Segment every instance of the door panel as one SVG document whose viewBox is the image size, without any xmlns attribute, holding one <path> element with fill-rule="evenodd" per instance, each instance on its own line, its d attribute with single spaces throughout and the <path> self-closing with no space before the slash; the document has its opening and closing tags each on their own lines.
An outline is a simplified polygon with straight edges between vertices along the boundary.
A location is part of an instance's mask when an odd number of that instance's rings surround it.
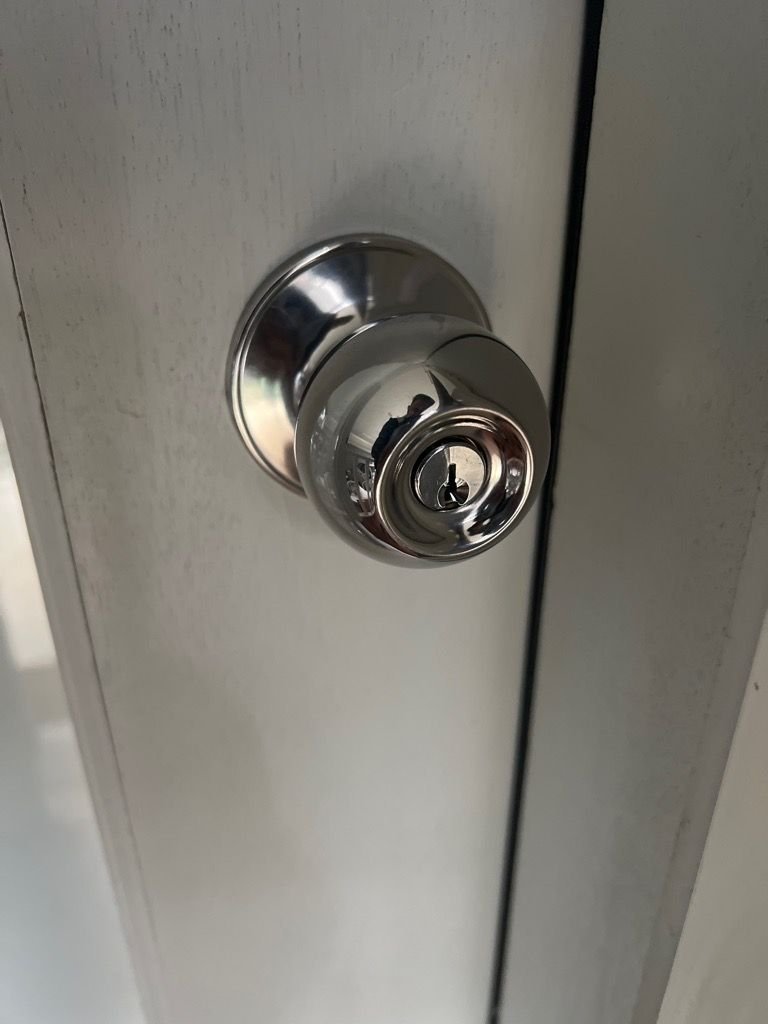
<svg viewBox="0 0 768 1024">
<path fill-rule="evenodd" d="M 8 2 L 3 15 L 2 195 L 58 479 L 172 1020 L 467 1024 L 482 1019 L 488 997 L 533 543 L 533 517 L 504 545 L 466 565 L 417 573 L 381 566 L 340 545 L 308 506 L 256 470 L 229 422 L 222 385 L 231 332 L 250 291 L 283 257 L 326 236 L 367 229 L 400 234 L 434 247 L 476 286 L 494 322 L 546 385 L 552 354 L 582 9 L 574 2 L 446 4 L 343 2 L 60 4 Z"/>
</svg>

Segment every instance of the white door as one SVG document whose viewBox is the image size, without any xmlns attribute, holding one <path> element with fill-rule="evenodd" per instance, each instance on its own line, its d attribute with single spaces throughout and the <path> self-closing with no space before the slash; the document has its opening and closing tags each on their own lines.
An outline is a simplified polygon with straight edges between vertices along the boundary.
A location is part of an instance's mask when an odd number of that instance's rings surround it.
<svg viewBox="0 0 768 1024">
<path fill-rule="evenodd" d="M 764 111 L 768 102 L 763 5 L 611 0 L 487 0 L 474 4 L 360 0 L 143 0 L 134 4 L 5 0 L 1 19 L 0 184 L 10 261 L 2 283 L 0 396 L 67 690 L 149 1022 L 309 1024 L 653 1024 L 659 1011 L 764 609 L 768 432 L 768 320 Z M 311 505 L 268 478 L 245 451 L 226 406 L 225 370 L 232 333 L 252 290 L 288 257 L 325 239 L 356 232 L 396 234 L 441 254 L 474 286 L 496 332 L 522 355 L 550 399 L 558 460 L 538 521 L 534 514 L 494 550 L 454 566 L 418 571 L 381 565 L 336 539 Z"/>
<path fill-rule="evenodd" d="M 581 1 L 442 3 L 261 0 L 163 3 L 7 3 L 3 13 L 2 190 L 8 234 L 99 686 L 70 681 L 76 718 L 102 699 L 108 739 L 90 774 L 112 831 L 123 800 L 131 830 L 114 857 L 137 881 L 125 901 L 137 935 L 152 934 L 151 949 L 141 951 L 155 999 L 172 1021 L 464 1024 L 482 1019 L 490 997 L 529 600 L 535 515 L 491 553 L 453 568 L 415 572 L 379 565 L 338 542 L 308 503 L 282 489 L 256 468 L 233 430 L 224 395 L 225 361 L 234 326 L 251 291 L 276 265 L 304 246 L 347 232 L 382 231 L 423 243 L 456 265 L 480 294 L 496 331 L 517 349 L 546 391 L 553 360 L 583 12 Z M 51 602 L 74 599 L 53 581 Z"/>
</svg>

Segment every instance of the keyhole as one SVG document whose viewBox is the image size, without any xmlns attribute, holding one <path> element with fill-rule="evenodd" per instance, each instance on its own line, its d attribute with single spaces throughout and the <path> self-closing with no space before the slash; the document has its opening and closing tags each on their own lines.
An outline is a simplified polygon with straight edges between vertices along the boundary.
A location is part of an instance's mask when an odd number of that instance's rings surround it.
<svg viewBox="0 0 768 1024">
<path fill-rule="evenodd" d="M 437 445 L 425 454 L 415 473 L 414 484 L 417 497 L 428 508 L 438 512 L 458 509 L 476 496 L 484 484 L 486 473 L 485 461 L 479 451 L 469 441 L 451 440 Z"/>
<path fill-rule="evenodd" d="M 470 489 L 468 484 L 462 479 L 457 479 L 457 467 L 455 463 L 451 462 L 448 467 L 448 478 L 438 492 L 438 504 L 444 509 L 450 509 L 459 507 L 467 501 Z"/>
<path fill-rule="evenodd" d="M 449 496 L 455 497 L 456 479 L 456 464 L 452 462 L 449 466 L 449 471 L 447 485 L 448 490 L 447 492 Z"/>
</svg>

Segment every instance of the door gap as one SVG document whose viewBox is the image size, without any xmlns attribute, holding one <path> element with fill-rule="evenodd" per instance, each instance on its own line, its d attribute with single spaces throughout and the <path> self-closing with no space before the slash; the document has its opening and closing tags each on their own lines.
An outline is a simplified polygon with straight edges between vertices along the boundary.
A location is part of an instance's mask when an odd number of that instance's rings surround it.
<svg viewBox="0 0 768 1024">
<path fill-rule="evenodd" d="M 504 995 L 504 978 L 514 897 L 518 850 L 531 734 L 549 545 L 550 541 L 574 307 L 583 212 L 604 0 L 585 0 L 568 193 L 553 367 L 550 390 L 550 409 L 552 440 L 549 472 L 543 487 L 538 519 L 531 589 L 531 598 L 524 659 L 520 703 L 507 825 L 487 1020 L 491 1024 L 499 1021 Z"/>
</svg>

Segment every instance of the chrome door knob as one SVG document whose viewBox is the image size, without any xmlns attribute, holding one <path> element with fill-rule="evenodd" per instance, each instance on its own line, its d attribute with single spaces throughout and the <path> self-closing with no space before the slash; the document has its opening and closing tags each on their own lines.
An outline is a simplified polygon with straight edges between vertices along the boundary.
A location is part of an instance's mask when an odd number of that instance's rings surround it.
<svg viewBox="0 0 768 1024">
<path fill-rule="evenodd" d="M 246 446 L 262 467 L 288 487 L 307 494 L 328 524 L 351 544 L 386 562 L 409 565 L 443 564 L 479 553 L 501 540 L 522 518 L 536 497 L 547 468 L 550 440 L 546 404 L 534 377 L 520 357 L 491 333 L 485 311 L 471 287 L 449 264 L 419 245 L 386 236 L 354 236 L 329 242 L 303 253 L 278 270 L 253 296 L 236 330 L 228 371 L 229 396 L 235 422 Z"/>
</svg>

